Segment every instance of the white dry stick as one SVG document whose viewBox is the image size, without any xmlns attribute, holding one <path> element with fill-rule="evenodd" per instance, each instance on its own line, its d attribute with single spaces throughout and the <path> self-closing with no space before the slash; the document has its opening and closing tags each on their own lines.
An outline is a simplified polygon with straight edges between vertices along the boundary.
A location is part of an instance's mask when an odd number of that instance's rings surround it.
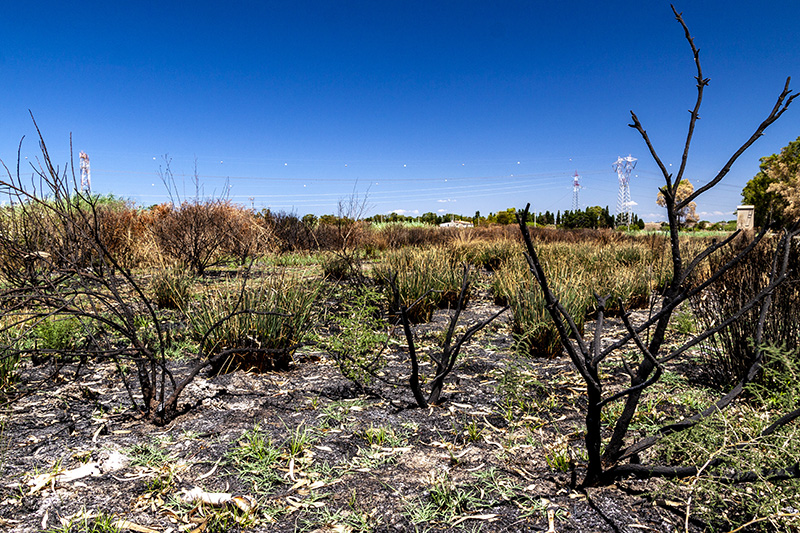
<svg viewBox="0 0 800 533">
<path fill-rule="evenodd" d="M 549 507 L 547 510 L 548 525 L 549 527 L 546 533 L 556 533 L 555 528 L 555 515 L 556 507 Z"/>
</svg>

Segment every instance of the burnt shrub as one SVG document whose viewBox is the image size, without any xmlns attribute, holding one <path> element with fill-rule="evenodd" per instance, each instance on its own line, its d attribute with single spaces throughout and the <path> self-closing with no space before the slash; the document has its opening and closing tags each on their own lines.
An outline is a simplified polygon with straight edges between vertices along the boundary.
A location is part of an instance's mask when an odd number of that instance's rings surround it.
<svg viewBox="0 0 800 533">
<path fill-rule="evenodd" d="M 231 205 L 227 200 L 198 201 L 185 201 L 177 206 L 173 204 L 162 204 L 153 209 L 152 232 L 159 249 L 167 258 L 186 265 L 197 275 L 202 275 L 208 267 L 218 264 L 222 261 L 225 249 L 230 239 Z"/>
<path fill-rule="evenodd" d="M 705 328 L 710 328 L 739 310 L 747 300 L 768 284 L 774 253 L 775 239 L 765 238 L 749 255 L 747 261 L 742 261 L 726 272 L 710 287 L 692 300 L 695 313 Z M 722 386 L 739 381 L 748 370 L 756 354 L 756 348 L 753 344 L 759 317 L 759 307 L 753 307 L 740 319 L 713 336 L 703 352 L 706 364 L 705 369 L 711 379 Z M 788 279 L 775 290 L 764 326 L 763 344 L 783 347 L 787 352 L 796 353 L 800 342 L 800 274 L 796 268 L 790 271 Z M 711 272 L 717 270 L 748 244 L 750 236 L 744 235 L 739 237 L 725 253 L 710 257 Z M 794 239 L 791 246 L 789 265 L 800 265 L 800 241 Z"/>
<path fill-rule="evenodd" d="M 298 218 L 296 214 L 284 212 L 273 212 L 269 210 L 265 210 L 258 214 L 259 225 L 267 230 L 274 241 L 275 246 L 279 252 L 308 251 L 316 248 L 315 238 L 313 232 L 316 224 L 314 219 L 304 217 L 303 219 Z"/>
</svg>

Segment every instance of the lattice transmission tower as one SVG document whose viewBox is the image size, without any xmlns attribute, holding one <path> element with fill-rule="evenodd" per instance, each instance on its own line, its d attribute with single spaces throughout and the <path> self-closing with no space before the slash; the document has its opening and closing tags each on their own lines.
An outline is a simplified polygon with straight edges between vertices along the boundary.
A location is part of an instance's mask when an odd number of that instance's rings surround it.
<svg viewBox="0 0 800 533">
<path fill-rule="evenodd" d="M 617 205 L 616 209 L 617 225 L 630 225 L 632 221 L 632 204 L 630 196 L 630 176 L 631 172 L 636 166 L 637 159 L 630 155 L 624 158 L 620 156 L 615 163 L 611 167 L 617 172 L 619 183 L 619 188 Z"/>
<path fill-rule="evenodd" d="M 81 192 L 90 192 L 91 188 L 91 184 L 90 163 L 88 155 L 84 152 L 82 150 L 79 154 L 80 160 L 80 165 L 79 165 L 81 176 Z"/>
<path fill-rule="evenodd" d="M 575 212 L 580 210 L 579 191 L 583 188 L 580 184 L 580 177 L 576 170 L 573 179 L 573 190 L 572 211 Z"/>
</svg>

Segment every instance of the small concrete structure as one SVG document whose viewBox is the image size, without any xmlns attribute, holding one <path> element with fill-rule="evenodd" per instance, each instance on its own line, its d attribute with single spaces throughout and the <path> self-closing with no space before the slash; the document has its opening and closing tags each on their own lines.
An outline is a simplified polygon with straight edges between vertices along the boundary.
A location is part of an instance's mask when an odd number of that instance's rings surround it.
<svg viewBox="0 0 800 533">
<path fill-rule="evenodd" d="M 754 205 L 741 205 L 737 207 L 737 230 L 750 230 L 754 229 Z"/>
</svg>

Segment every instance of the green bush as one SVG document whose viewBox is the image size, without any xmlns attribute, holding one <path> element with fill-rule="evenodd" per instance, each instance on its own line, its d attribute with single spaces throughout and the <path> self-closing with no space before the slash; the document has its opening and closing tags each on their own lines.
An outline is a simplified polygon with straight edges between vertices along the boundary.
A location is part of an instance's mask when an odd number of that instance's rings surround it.
<svg viewBox="0 0 800 533">
<path fill-rule="evenodd" d="M 379 303 L 382 296 L 376 289 L 360 285 L 345 289 L 348 293 L 343 295 L 341 309 L 331 317 L 331 335 L 325 337 L 321 344 L 335 359 L 343 375 L 360 386 L 371 383 L 374 375 L 384 366 L 386 360 L 382 357 L 381 349 L 388 341 L 387 324 L 383 318 Z"/>
</svg>

